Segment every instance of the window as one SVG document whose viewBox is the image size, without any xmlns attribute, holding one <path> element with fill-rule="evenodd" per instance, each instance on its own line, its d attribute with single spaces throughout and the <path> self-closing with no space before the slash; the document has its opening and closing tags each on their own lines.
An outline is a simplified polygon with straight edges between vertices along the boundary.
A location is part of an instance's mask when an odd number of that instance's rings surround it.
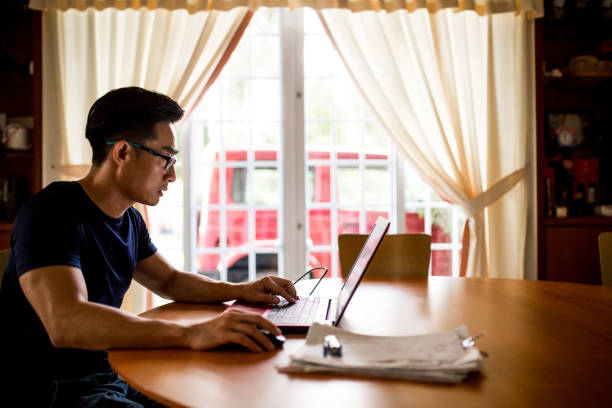
<svg viewBox="0 0 612 408">
<path fill-rule="evenodd" d="M 431 273 L 439 275 L 458 274 L 463 222 L 459 209 L 444 202 L 407 166 L 361 96 L 326 35 L 314 11 L 259 8 L 224 70 L 180 132 L 177 142 L 181 151 L 177 165 L 177 182 L 170 186 L 171 193 L 158 206 L 149 209 L 152 238 L 161 251 L 177 266 L 223 280 L 242 281 L 271 273 L 296 278 L 307 266 L 330 265 L 332 276 L 340 276 L 336 237 L 341 233 L 367 233 L 380 214 L 392 220 L 391 233 L 427 233 L 432 235 L 432 256 Z"/>
<path fill-rule="evenodd" d="M 307 173 L 307 192 L 306 203 L 307 225 L 307 256 L 310 263 L 331 266 L 332 275 L 339 276 L 337 236 L 342 233 L 368 233 L 378 216 L 392 217 L 392 197 L 395 192 L 393 174 L 396 158 L 392 152 L 390 140 L 369 110 L 324 31 L 314 11 L 307 8 L 304 12 L 303 57 L 305 166 Z"/>
</svg>

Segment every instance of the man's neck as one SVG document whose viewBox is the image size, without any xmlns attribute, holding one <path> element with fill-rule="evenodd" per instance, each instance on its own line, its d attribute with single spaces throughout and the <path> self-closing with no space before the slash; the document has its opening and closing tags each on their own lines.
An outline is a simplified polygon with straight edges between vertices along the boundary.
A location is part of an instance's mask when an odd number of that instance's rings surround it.
<svg viewBox="0 0 612 408">
<path fill-rule="evenodd" d="M 78 181 L 88 196 L 103 212 L 111 217 L 116 218 L 121 217 L 124 213 L 134 202 L 125 199 L 115 184 L 114 180 L 104 168 L 98 168 L 92 167 L 86 177 Z"/>
</svg>

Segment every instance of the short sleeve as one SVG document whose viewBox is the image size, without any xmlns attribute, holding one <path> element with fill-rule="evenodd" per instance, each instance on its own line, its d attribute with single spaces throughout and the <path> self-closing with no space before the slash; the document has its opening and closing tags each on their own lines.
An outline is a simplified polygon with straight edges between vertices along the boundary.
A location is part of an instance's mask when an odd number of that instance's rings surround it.
<svg viewBox="0 0 612 408">
<path fill-rule="evenodd" d="M 82 233 L 81 227 L 71 215 L 69 210 L 64 206 L 56 204 L 54 205 L 44 200 L 34 199 L 24 205 L 18 215 L 13 225 L 11 245 L 15 252 L 17 277 L 26 272 L 37 268 L 54 265 L 66 265 L 81 268 L 79 238 Z"/>
</svg>

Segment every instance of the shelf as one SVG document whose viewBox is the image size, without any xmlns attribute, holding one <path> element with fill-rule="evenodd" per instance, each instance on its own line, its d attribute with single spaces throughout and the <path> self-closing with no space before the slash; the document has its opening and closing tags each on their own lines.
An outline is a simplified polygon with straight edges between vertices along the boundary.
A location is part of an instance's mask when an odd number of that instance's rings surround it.
<svg viewBox="0 0 612 408">
<path fill-rule="evenodd" d="M 600 225 L 612 225 L 612 217 L 602 217 L 595 216 L 591 217 L 578 217 L 556 218 L 546 218 L 544 223 L 546 227 L 555 227 L 578 226 L 583 225 L 587 226 Z"/>
<path fill-rule="evenodd" d="M 544 85 L 546 90 L 568 89 L 575 90 L 582 90 L 586 92 L 592 92 L 591 87 L 597 87 L 596 91 L 601 89 L 598 87 L 612 87 L 612 76 L 586 77 L 565 76 L 560 78 L 544 78 Z"/>
<path fill-rule="evenodd" d="M 536 86 L 538 189 L 538 223 L 538 279 L 600 284 L 600 270 L 597 240 L 602 231 L 612 231 L 612 217 L 594 216 L 572 216 L 565 218 L 548 217 L 547 196 L 555 191 L 547 192 L 546 178 L 550 175 L 551 154 L 558 151 L 556 137 L 551 134 L 550 114 L 563 113 L 584 115 L 578 126 L 583 126 L 583 141 L 569 152 L 572 159 L 591 157 L 598 158 L 598 203 L 612 204 L 612 165 L 612 127 L 611 114 L 612 76 L 572 76 L 577 72 L 569 70 L 570 61 L 577 56 L 594 55 L 601 61 L 612 59 L 606 44 L 612 37 L 612 24 L 601 17 L 599 2 L 590 2 L 587 10 L 576 10 L 575 3 L 567 3 L 564 18 L 553 21 L 555 14 L 547 2 L 547 18 L 536 20 Z M 573 185 L 569 186 L 571 177 L 564 177 L 557 168 L 553 182 L 566 184 L 569 200 L 573 195 Z M 544 77 L 545 70 L 562 69 L 562 78 Z M 589 72 L 596 75 L 602 72 Z M 569 176 L 576 176 L 569 172 Z"/>
<path fill-rule="evenodd" d="M 0 149 L 0 157 L 10 159 L 17 159 L 32 158 L 34 154 L 33 149 L 29 148 L 30 149 L 22 150 Z"/>
</svg>

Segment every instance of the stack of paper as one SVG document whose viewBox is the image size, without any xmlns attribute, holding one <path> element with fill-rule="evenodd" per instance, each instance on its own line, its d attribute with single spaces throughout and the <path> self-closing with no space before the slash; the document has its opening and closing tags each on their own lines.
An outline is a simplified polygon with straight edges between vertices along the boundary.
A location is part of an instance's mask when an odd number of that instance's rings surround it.
<svg viewBox="0 0 612 408">
<path fill-rule="evenodd" d="M 355 334 L 328 325 L 314 324 L 309 331 L 304 345 L 292 356 L 289 365 L 282 367 L 278 367 L 279 371 L 287 373 L 345 374 L 359 376 L 453 383 L 459 382 L 466 377 L 469 372 L 481 370 L 483 361 L 480 352 L 474 347 L 464 348 L 460 342 L 469 336 L 467 328 L 463 325 L 452 331 L 441 333 L 411 336 L 374 336 Z M 342 356 L 323 355 L 324 337 L 331 334 L 335 335 L 342 346 Z"/>
</svg>

